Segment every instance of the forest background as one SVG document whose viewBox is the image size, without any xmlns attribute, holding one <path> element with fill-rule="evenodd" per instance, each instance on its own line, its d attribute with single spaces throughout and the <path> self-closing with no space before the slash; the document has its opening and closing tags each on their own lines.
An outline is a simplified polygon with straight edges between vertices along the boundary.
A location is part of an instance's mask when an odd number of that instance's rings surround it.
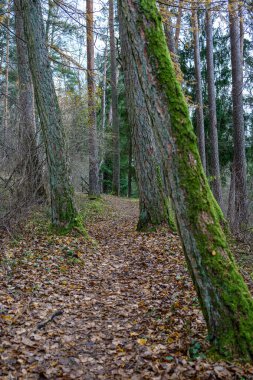
<svg viewBox="0 0 253 380">
<path fill-rule="evenodd" d="M 67 145 L 70 159 L 71 177 L 76 191 L 88 192 L 89 173 L 88 124 L 87 56 L 85 2 L 79 1 L 43 1 L 43 11 L 50 59 L 67 138 Z M 115 149 L 120 151 L 120 191 L 121 196 L 138 197 L 138 189 L 130 128 L 125 101 L 125 93 L 118 30 L 118 20 L 115 12 L 114 32 L 116 36 L 115 43 L 117 63 L 116 67 L 119 128 L 120 137 L 116 149 L 113 141 L 112 93 L 111 70 L 109 46 L 108 3 L 97 0 L 94 4 L 94 24 L 95 66 L 92 74 L 95 84 L 95 107 L 98 141 L 101 190 L 106 193 L 114 192 L 113 186 L 114 156 Z M 208 89 L 207 46 L 205 2 L 197 2 L 198 14 L 193 14 L 192 3 L 182 1 L 177 4 L 174 2 L 165 6 L 161 4 L 165 28 L 177 38 L 177 49 L 173 51 L 177 66 L 178 78 L 181 82 L 190 107 L 193 124 L 197 133 L 202 127 L 205 151 L 206 171 L 211 186 L 215 181 L 211 134 L 212 115 L 208 106 Z M 19 168 L 22 148 L 20 141 L 19 83 L 18 78 L 14 12 L 13 5 L 11 1 L 3 1 L 1 5 L 1 30 L 0 34 L 1 68 L 1 122 L 0 126 L 1 146 L 1 206 L 0 210 L 1 224 L 5 225 L 27 206 L 27 195 L 18 194 L 24 180 Z M 214 76 L 215 85 L 220 177 L 222 188 L 222 206 L 225 213 L 232 222 L 234 210 L 232 206 L 234 194 L 233 156 L 234 152 L 233 132 L 232 78 L 229 21 L 229 14 L 226 2 L 219 1 L 212 4 L 213 31 Z M 243 115 L 245 126 L 245 152 L 247 160 L 247 175 L 245 179 L 248 188 L 247 207 L 251 211 L 252 197 L 252 128 L 253 118 L 252 114 L 253 100 L 252 95 L 253 57 L 252 34 L 252 13 L 248 1 L 240 3 L 240 18 L 243 59 L 241 63 L 243 72 Z M 47 173 L 45 166 L 45 155 L 42 142 L 39 117 L 36 112 L 36 142 L 45 185 Z M 199 66 L 200 72 L 196 74 L 196 47 L 200 58 Z M 198 127 L 199 121 L 204 126 Z"/>
</svg>

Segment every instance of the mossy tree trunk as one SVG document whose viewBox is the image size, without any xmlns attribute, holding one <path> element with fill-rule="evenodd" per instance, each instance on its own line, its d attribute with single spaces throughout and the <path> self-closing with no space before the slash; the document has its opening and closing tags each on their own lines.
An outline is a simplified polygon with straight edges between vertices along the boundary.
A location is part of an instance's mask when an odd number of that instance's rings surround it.
<svg viewBox="0 0 253 380">
<path fill-rule="evenodd" d="M 135 107 L 130 110 L 134 114 L 133 121 L 141 121 L 143 113 L 150 120 L 154 138 L 161 152 L 163 166 L 169 181 L 169 188 L 175 211 L 178 226 L 188 267 L 194 283 L 206 322 L 208 327 L 210 340 L 215 350 L 219 353 L 229 358 L 240 358 L 244 360 L 253 360 L 253 301 L 248 289 L 239 273 L 233 258 L 229 250 L 225 235 L 221 226 L 223 222 L 223 215 L 209 187 L 208 182 L 204 173 L 197 147 L 197 141 L 192 126 L 186 102 L 181 88 L 178 83 L 170 56 L 167 48 L 160 15 L 157 9 L 155 0 L 119 0 L 120 33 L 122 44 L 128 47 L 128 54 L 132 58 L 125 63 L 129 65 L 133 61 L 138 75 L 138 84 L 133 90 L 131 81 L 126 81 L 127 92 L 140 92 L 145 100 L 144 104 L 137 103 L 135 97 Z M 128 66 L 125 72 L 132 71 L 132 66 Z"/>
<path fill-rule="evenodd" d="M 56 94 L 46 46 L 46 42 L 41 5 L 39 0 L 21 0 L 21 6 L 23 18 L 25 35 L 26 39 L 29 58 L 30 69 L 32 74 L 33 84 L 36 102 L 41 124 L 43 138 L 46 152 L 51 198 L 51 202 L 52 224 L 57 227 L 63 227 L 71 225 L 75 221 L 76 215 L 76 211 L 73 200 L 73 189 L 70 182 L 66 152 L 64 132 L 59 105 Z"/>
<path fill-rule="evenodd" d="M 132 146 L 135 163 L 136 174 L 139 192 L 139 206 L 140 212 L 137 230 L 145 230 L 150 227 L 164 223 L 169 223 L 170 227 L 174 228 L 174 224 L 169 209 L 169 201 L 168 190 L 165 178 L 163 175 L 163 168 L 160 154 L 155 141 L 155 137 L 152 128 L 152 119 L 150 114 L 146 112 L 146 98 L 142 88 L 135 60 L 131 53 L 131 42 L 126 35 L 127 31 L 121 27 L 121 50 L 126 89 L 126 96 L 128 112 L 128 117 L 132 131 Z"/>
</svg>

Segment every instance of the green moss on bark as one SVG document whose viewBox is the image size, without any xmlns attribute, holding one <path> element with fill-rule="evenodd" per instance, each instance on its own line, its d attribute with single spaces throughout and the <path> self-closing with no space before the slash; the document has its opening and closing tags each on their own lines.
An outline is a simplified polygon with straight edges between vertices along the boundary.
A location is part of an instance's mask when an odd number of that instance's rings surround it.
<svg viewBox="0 0 253 380">
<path fill-rule="evenodd" d="M 248 289 L 240 275 L 228 246 L 226 237 L 221 226 L 225 222 L 222 212 L 215 199 L 210 189 L 202 167 L 197 147 L 197 143 L 191 122 L 187 105 L 181 88 L 179 84 L 167 49 L 160 16 L 157 10 L 155 1 L 147 0 L 140 0 L 139 2 L 143 17 L 138 24 L 140 28 L 144 27 L 147 43 L 147 50 L 150 62 L 159 84 L 160 90 L 166 96 L 171 125 L 171 131 L 177 150 L 175 166 L 177 168 L 180 188 L 183 189 L 185 203 L 190 233 L 194 238 L 199 256 L 193 259 L 186 253 L 187 262 L 198 293 L 203 311 L 208 327 L 211 341 L 215 350 L 227 358 L 239 358 L 243 360 L 252 360 L 253 356 L 253 301 Z M 199 289 L 197 276 L 201 276 L 202 280 L 206 278 L 206 293 Z"/>
</svg>

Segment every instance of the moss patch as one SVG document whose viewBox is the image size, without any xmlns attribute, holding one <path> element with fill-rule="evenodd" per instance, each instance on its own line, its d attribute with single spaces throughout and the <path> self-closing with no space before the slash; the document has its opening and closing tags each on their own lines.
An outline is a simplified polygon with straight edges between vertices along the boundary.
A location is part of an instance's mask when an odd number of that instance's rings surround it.
<svg viewBox="0 0 253 380">
<path fill-rule="evenodd" d="M 199 256 L 194 268 L 188 257 L 189 268 L 199 294 L 204 294 L 202 289 L 198 289 L 197 275 L 206 280 L 206 286 L 211 288 L 206 292 L 206 298 L 201 299 L 202 308 L 208 325 L 209 331 L 212 335 L 212 343 L 214 347 L 222 355 L 228 358 L 239 357 L 244 360 L 253 360 L 253 303 L 252 298 L 236 266 L 228 245 L 226 237 L 221 225 L 225 223 L 223 214 L 212 193 L 202 167 L 197 145 L 197 141 L 191 122 L 187 104 L 181 87 L 177 80 L 172 61 L 167 48 L 160 16 L 156 6 L 156 2 L 151 0 L 139 0 L 141 15 L 138 25 L 143 27 L 147 42 L 147 50 L 150 62 L 158 82 L 160 92 L 165 95 L 171 122 L 171 134 L 177 150 L 177 154 L 173 156 L 175 168 L 178 172 L 179 187 L 184 195 L 184 206 L 187 211 L 187 226 L 196 243 Z"/>
</svg>

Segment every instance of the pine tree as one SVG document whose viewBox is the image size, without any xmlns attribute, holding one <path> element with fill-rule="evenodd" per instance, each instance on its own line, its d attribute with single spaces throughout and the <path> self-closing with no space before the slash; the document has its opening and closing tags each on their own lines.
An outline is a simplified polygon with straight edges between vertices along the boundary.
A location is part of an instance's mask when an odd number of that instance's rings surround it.
<svg viewBox="0 0 253 380">
<path fill-rule="evenodd" d="M 70 182 L 68 163 L 66 153 L 65 138 L 61 115 L 55 89 L 45 41 L 46 41 L 40 0 L 21 0 L 21 6 L 28 52 L 30 68 L 32 76 L 36 102 L 41 124 L 42 131 L 46 154 L 48 168 L 51 199 L 51 204 L 52 224 L 57 227 L 68 227 L 75 223 L 77 213 L 74 205 L 73 196 L 73 189 Z"/>
<path fill-rule="evenodd" d="M 138 0 L 134 2 L 119 0 L 120 33 L 122 44 L 129 47 L 128 53 L 130 58 L 127 62 L 127 71 L 131 71 L 132 64 L 137 68 L 139 81 L 138 90 L 145 101 L 142 107 L 137 103 L 133 110 L 134 119 L 140 121 L 146 114 L 152 121 L 152 129 L 155 141 L 160 150 L 168 179 L 170 193 L 175 210 L 178 227 L 186 259 L 208 328 L 210 341 L 216 351 L 223 356 L 251 360 L 253 356 L 253 301 L 248 289 L 239 273 L 227 243 L 226 237 L 221 226 L 224 222 L 223 215 L 210 189 L 202 167 L 199 153 L 186 102 L 181 88 L 177 80 L 171 59 L 167 48 L 160 15 L 157 9 L 155 0 Z M 133 91 L 130 82 L 126 81 L 127 91 Z"/>
</svg>

